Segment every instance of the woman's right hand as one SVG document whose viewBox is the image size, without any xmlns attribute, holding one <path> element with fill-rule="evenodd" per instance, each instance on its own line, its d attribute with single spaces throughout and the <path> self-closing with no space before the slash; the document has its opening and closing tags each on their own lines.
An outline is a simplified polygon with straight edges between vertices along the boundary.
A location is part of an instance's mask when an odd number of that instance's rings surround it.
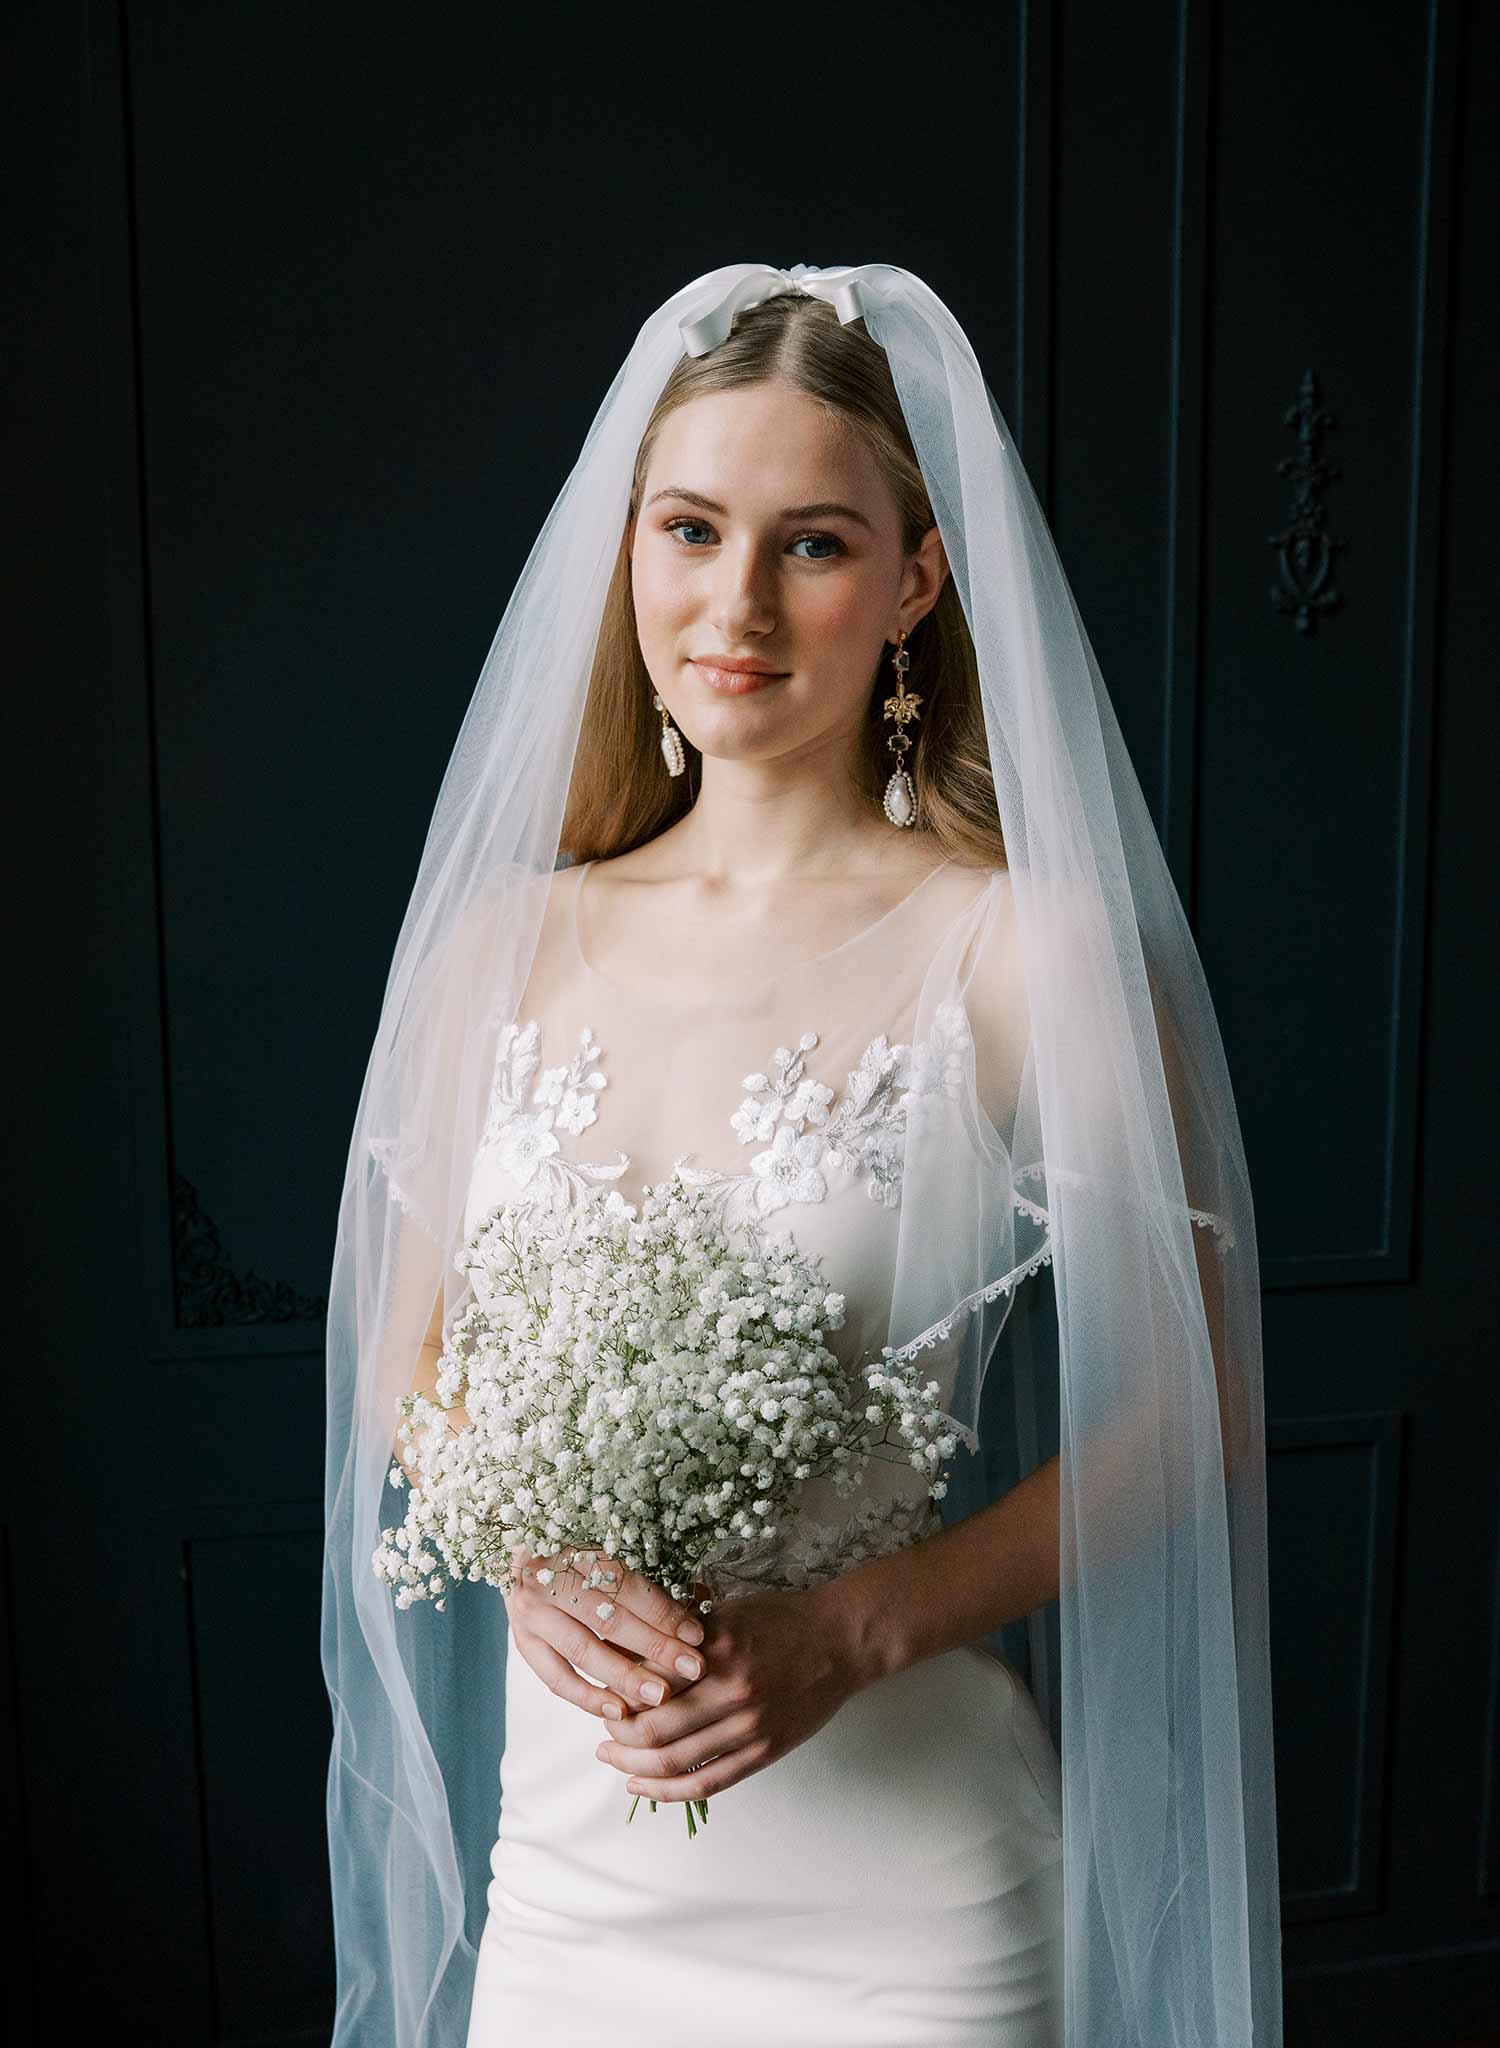
<svg viewBox="0 0 1500 2048">
<path fill-rule="evenodd" d="M 518 1586 L 504 1596 L 516 1648 L 552 1692 L 595 1715 L 617 1720 L 685 1689 L 705 1670 L 703 1625 L 689 1603 L 674 1601 L 662 1588 L 601 1553 L 590 1553 L 599 1568 L 615 1574 L 615 1586 L 586 1587 L 587 1563 L 581 1571 L 569 1562 L 572 1552 L 543 1557 L 524 1549 L 517 1554 Z M 556 1575 L 549 1585 L 537 1584 L 536 1571 L 549 1565 Z M 615 1611 L 605 1620 L 595 1610 L 608 1602 Z M 580 1671 L 603 1684 L 590 1684 Z M 679 1657 L 692 1669 L 678 1669 Z M 662 1688 L 654 1697 L 648 1688 Z"/>
</svg>

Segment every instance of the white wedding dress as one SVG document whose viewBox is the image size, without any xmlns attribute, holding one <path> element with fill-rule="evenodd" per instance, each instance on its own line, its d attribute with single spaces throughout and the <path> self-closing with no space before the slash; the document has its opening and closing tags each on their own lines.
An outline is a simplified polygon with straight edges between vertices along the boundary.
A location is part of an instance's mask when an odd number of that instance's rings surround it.
<svg viewBox="0 0 1500 2048">
<path fill-rule="evenodd" d="M 708 1822 L 691 1841 L 678 1802 L 631 1807 L 623 1773 L 594 1755 L 610 1724 L 555 1696 L 512 1644 L 507 1657 L 500 1817 L 466 2048 L 962 2048 L 1056 2048 L 1062 2037 L 1062 1807 L 1059 1759 L 1030 1692 L 1008 1664 L 974 1644 L 929 1657 L 856 1693 L 806 1742 L 710 1799 Z M 790 1230 L 846 1297 L 846 1325 L 828 1340 L 843 1359 L 877 1356 L 888 1318 L 891 1238 L 900 1197 L 900 1123 L 912 1091 L 945 1087 L 966 1049 L 962 1009 L 948 1011 L 923 1042 L 906 1042 L 924 969 L 940 936 L 962 918 L 979 924 L 1007 876 L 945 864 L 849 942 L 731 990 L 695 988 L 682 961 L 643 962 L 633 982 L 598 972 L 586 955 L 577 904 L 592 862 L 557 876 L 521 1014 L 500 1033 L 490 1111 L 468 1194 L 469 1230 L 497 1203 L 608 1181 L 632 1202 L 679 1161 L 723 1194 L 725 1221 L 752 1210 L 767 1231 Z M 771 1560 L 750 1561 L 736 1589 L 810 1583 L 941 1526 L 924 1480 L 908 1463 L 875 1460 L 852 1499 L 810 1480 Z"/>
</svg>

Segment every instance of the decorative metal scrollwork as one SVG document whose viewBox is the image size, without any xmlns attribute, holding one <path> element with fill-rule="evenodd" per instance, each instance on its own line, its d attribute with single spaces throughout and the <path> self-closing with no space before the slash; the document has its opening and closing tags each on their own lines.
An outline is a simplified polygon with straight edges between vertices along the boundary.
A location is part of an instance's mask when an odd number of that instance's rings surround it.
<svg viewBox="0 0 1500 2048">
<path fill-rule="evenodd" d="M 201 1328 L 262 1323 L 320 1322 L 327 1313 L 327 1298 L 305 1295 L 282 1282 L 263 1279 L 251 1270 L 242 1277 L 234 1272 L 214 1222 L 204 1213 L 196 1187 L 179 1173 L 174 1181 L 174 1282 L 176 1322 L 179 1328 Z"/>
<path fill-rule="evenodd" d="M 1279 551 L 1280 580 L 1268 589 L 1275 610 L 1294 616 L 1299 632 L 1311 635 L 1318 615 L 1340 607 L 1344 600 L 1332 581 L 1335 556 L 1348 544 L 1327 534 L 1325 509 L 1320 494 L 1326 483 L 1340 476 L 1341 470 L 1325 461 L 1321 448 L 1324 430 L 1337 426 L 1336 418 L 1319 402 L 1317 374 L 1310 368 L 1303 373 L 1297 402 L 1286 410 L 1283 423 L 1296 429 L 1298 441 L 1297 455 L 1284 457 L 1277 463 L 1277 473 L 1293 481 L 1292 524 L 1281 533 L 1267 536 L 1268 543 Z"/>
</svg>

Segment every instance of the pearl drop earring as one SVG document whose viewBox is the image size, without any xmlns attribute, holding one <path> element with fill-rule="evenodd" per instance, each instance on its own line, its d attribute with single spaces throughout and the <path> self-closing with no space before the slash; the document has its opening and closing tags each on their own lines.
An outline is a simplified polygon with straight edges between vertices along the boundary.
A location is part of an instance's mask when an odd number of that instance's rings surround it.
<svg viewBox="0 0 1500 2048">
<path fill-rule="evenodd" d="M 659 693 L 653 693 L 653 707 L 662 713 L 663 727 L 660 744 L 669 773 L 674 777 L 683 774 L 685 767 L 685 759 L 680 732 L 672 725 L 668 711 Z"/>
<path fill-rule="evenodd" d="M 884 718 L 896 720 L 897 730 L 887 740 L 887 746 L 897 754 L 898 765 L 913 743 L 905 730 L 906 725 L 918 716 L 922 697 L 906 691 L 905 676 L 910 664 L 910 656 L 904 645 L 908 634 L 904 630 L 899 633 L 897 648 L 891 659 L 898 678 L 896 694 L 884 701 Z M 883 810 L 894 827 L 912 827 L 918 804 L 915 787 L 904 765 L 899 764 L 890 777 L 884 793 Z"/>
</svg>

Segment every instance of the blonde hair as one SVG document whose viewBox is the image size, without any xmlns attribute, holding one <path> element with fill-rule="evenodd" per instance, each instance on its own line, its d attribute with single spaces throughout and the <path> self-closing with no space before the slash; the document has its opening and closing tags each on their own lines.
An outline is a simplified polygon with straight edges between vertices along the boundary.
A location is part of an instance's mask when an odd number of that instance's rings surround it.
<svg viewBox="0 0 1500 2048">
<path fill-rule="evenodd" d="M 699 793 L 702 754 L 684 734 L 685 773 L 670 777 L 660 751 L 661 720 L 637 635 L 630 579 L 630 533 L 655 442 L 667 417 L 702 395 L 778 380 L 804 393 L 863 437 L 898 507 L 903 553 L 912 554 L 935 521 L 884 352 L 857 321 L 843 327 L 830 306 L 806 293 L 787 293 L 739 313 L 728 339 L 702 357 L 684 356 L 674 367 L 651 414 L 637 452 L 627 518 L 604 607 L 561 833 L 562 850 L 579 860 L 611 857 L 646 843 L 687 813 Z M 918 793 L 914 830 L 928 834 L 941 854 L 967 865 L 1004 867 L 1005 857 L 972 639 L 951 575 L 910 639 L 906 686 L 924 699 L 904 762 Z M 870 690 L 869 743 L 857 756 L 858 786 L 877 812 L 897 757 L 885 745 L 895 723 L 883 717 L 884 699 L 895 690 L 895 673 L 884 660 Z"/>
</svg>

